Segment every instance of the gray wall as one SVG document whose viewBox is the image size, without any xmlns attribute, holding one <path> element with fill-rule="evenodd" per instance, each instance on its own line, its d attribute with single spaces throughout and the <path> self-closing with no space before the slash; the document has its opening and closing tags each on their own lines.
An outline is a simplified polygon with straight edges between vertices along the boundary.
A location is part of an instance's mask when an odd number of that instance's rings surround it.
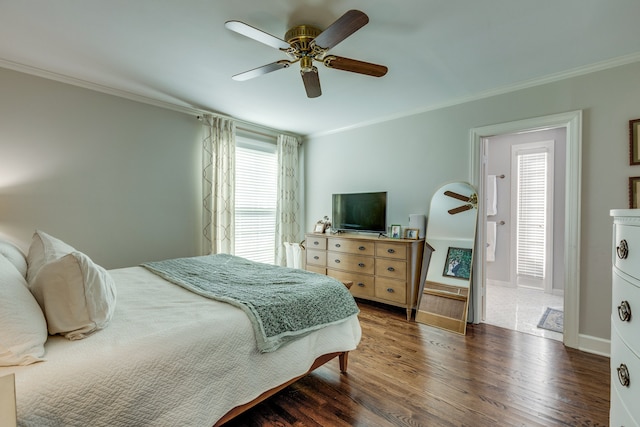
<svg viewBox="0 0 640 427">
<path fill-rule="evenodd" d="M 610 337 L 611 287 L 611 221 L 609 209 L 628 207 L 628 176 L 640 176 L 640 167 L 629 166 L 628 151 L 628 121 L 640 117 L 640 62 L 450 107 L 341 132 L 309 137 L 306 143 L 306 223 L 308 231 L 315 221 L 331 211 L 331 193 L 347 191 L 389 190 L 389 222 L 406 224 L 409 213 L 426 213 L 432 193 L 442 182 L 470 179 L 470 129 L 479 127 L 583 109 L 582 203 L 580 289 L 580 334 L 605 340 Z"/>
<path fill-rule="evenodd" d="M 66 242 L 88 255 L 97 263 L 107 268 L 130 266 L 147 260 L 195 255 L 199 253 L 200 193 L 200 124 L 194 116 L 168 110 L 0 68 L 0 234 L 14 241 L 26 250 L 34 230 L 38 228 Z"/>
</svg>

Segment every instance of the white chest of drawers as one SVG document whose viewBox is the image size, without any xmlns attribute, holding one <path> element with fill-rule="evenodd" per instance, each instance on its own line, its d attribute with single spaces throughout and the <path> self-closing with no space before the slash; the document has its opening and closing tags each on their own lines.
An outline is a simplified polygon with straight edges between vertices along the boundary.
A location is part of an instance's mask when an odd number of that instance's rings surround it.
<svg viewBox="0 0 640 427">
<path fill-rule="evenodd" d="M 639 426 L 640 420 L 640 210 L 626 210 L 612 210 L 610 214 L 614 217 L 613 234 L 612 310 L 611 325 L 611 399 L 610 426 Z"/>
</svg>

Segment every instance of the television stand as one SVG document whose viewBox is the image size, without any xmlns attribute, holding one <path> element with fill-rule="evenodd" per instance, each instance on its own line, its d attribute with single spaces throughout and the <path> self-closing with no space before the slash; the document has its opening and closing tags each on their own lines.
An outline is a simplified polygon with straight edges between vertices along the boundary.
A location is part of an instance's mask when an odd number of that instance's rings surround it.
<svg viewBox="0 0 640 427">
<path fill-rule="evenodd" d="M 310 233 L 306 236 L 305 270 L 330 276 L 342 281 L 353 281 L 350 291 L 354 297 L 406 308 L 407 320 L 411 320 L 413 308 L 416 308 L 424 246 L 424 240 L 396 239 L 371 235 L 363 235 L 344 233 L 337 235 L 326 235 Z"/>
</svg>

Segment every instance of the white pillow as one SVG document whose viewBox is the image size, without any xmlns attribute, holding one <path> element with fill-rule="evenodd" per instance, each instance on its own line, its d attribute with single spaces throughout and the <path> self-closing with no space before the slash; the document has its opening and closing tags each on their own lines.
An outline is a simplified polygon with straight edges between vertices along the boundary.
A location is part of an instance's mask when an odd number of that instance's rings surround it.
<svg viewBox="0 0 640 427">
<path fill-rule="evenodd" d="M 0 254 L 9 260 L 15 267 L 20 273 L 24 277 L 26 277 L 27 271 L 27 262 L 25 254 L 20 250 L 17 246 L 10 242 L 5 240 L 0 240 Z"/>
<path fill-rule="evenodd" d="M 38 229 L 34 234 L 27 258 L 28 262 L 27 280 L 29 288 L 42 308 L 47 321 L 50 334 L 61 334 L 70 339 L 83 339 L 89 334 L 107 326 L 112 317 L 115 307 L 116 295 L 115 284 L 107 271 L 92 262 L 88 257 L 62 241 L 53 237 Z"/>
<path fill-rule="evenodd" d="M 51 236 L 37 229 L 33 235 L 27 258 L 28 265 L 27 276 L 27 282 L 31 285 L 39 270 L 47 263 L 75 251 L 75 249 L 62 241 Z"/>
<path fill-rule="evenodd" d="M 24 278 L 6 258 L 0 256 L 0 366 L 26 365 L 44 360 L 43 356 L 45 352 L 44 345 L 47 339 L 47 325 L 40 307 L 28 289 Z"/>
</svg>

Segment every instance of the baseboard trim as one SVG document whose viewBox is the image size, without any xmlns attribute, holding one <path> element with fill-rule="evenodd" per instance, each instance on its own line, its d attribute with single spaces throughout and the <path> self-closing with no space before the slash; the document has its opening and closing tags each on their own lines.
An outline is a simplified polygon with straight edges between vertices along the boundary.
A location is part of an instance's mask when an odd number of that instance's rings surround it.
<svg viewBox="0 0 640 427">
<path fill-rule="evenodd" d="M 611 345 L 610 340 L 600 338 L 586 335 L 582 334 L 579 334 L 578 345 L 578 349 L 582 351 L 594 354 L 603 356 L 610 357 L 610 349 Z"/>
</svg>

